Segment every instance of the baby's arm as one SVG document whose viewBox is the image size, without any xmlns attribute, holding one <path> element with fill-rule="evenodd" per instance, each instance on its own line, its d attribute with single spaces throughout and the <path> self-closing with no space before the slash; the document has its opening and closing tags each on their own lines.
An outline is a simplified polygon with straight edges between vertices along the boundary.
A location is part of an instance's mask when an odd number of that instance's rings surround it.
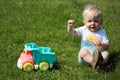
<svg viewBox="0 0 120 80">
<path fill-rule="evenodd" d="M 99 47 L 100 47 L 105 50 L 109 48 L 109 44 L 104 43 L 100 43 Z"/>
<path fill-rule="evenodd" d="M 72 35 L 77 35 L 77 32 L 75 30 L 73 26 L 74 26 L 75 22 L 74 20 L 68 20 L 68 23 L 67 32 Z"/>
</svg>

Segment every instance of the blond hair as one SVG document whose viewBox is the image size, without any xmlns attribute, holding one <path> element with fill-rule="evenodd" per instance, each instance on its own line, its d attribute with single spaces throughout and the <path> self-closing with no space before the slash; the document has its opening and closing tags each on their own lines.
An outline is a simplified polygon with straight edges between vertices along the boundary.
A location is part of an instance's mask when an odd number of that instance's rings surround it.
<svg viewBox="0 0 120 80">
<path fill-rule="evenodd" d="M 83 13 L 83 19 L 87 18 L 90 19 L 96 18 L 101 20 L 101 23 L 103 19 L 101 10 L 98 6 L 94 5 L 87 5 L 84 10 Z"/>
</svg>

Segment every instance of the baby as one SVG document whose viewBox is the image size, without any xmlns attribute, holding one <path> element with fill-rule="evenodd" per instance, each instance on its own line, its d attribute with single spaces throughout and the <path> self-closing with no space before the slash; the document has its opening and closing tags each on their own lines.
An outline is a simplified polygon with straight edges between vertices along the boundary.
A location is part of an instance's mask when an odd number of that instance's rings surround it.
<svg viewBox="0 0 120 80">
<path fill-rule="evenodd" d="M 73 20 L 68 20 L 68 25 L 67 30 L 69 34 L 74 35 L 80 36 L 82 37 L 81 41 L 81 45 L 80 50 L 78 56 L 78 60 L 82 63 L 87 63 L 91 65 L 91 66 L 95 68 L 99 65 L 101 64 L 98 64 L 100 56 L 99 58 L 100 54 L 102 57 L 101 65 L 102 64 L 104 64 L 108 62 L 109 57 L 109 53 L 110 52 L 106 51 L 109 47 L 109 41 L 106 33 L 104 29 L 103 30 L 101 26 L 103 22 L 103 20 L 102 13 L 100 8 L 98 6 L 94 5 L 87 5 L 84 10 L 83 13 L 83 21 L 84 25 L 80 27 L 76 28 L 74 28 L 75 21 Z"/>
</svg>

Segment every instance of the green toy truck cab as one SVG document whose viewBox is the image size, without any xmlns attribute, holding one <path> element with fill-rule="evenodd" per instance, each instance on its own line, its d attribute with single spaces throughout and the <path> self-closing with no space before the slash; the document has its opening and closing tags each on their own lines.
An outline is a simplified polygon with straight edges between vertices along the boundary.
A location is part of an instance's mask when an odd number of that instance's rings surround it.
<svg viewBox="0 0 120 80">
<path fill-rule="evenodd" d="M 49 47 L 43 47 L 36 45 L 38 44 L 32 43 L 28 43 L 24 45 L 25 49 L 26 50 L 32 53 L 32 58 L 34 62 L 34 69 L 38 69 L 38 68 L 42 71 L 47 71 L 48 69 L 53 67 L 53 63 L 56 62 L 56 55 L 53 51 L 52 53 L 52 49 Z M 20 58 L 20 62 L 18 63 L 21 65 L 21 63 L 19 63 L 24 60 L 21 60 L 27 58 L 26 56 L 29 55 L 25 53 L 21 53 L 26 55 L 22 57 L 24 58 Z M 29 66 L 30 65 L 25 65 L 25 68 Z M 27 69 L 26 70 L 27 72 Z"/>
</svg>

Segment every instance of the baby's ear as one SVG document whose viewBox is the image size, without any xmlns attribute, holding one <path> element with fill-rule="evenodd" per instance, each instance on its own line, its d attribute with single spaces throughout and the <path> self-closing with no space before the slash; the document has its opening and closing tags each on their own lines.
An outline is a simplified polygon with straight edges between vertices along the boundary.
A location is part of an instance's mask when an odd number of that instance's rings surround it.
<svg viewBox="0 0 120 80">
<path fill-rule="evenodd" d="M 85 20 L 83 18 L 83 24 L 85 24 Z"/>
</svg>

